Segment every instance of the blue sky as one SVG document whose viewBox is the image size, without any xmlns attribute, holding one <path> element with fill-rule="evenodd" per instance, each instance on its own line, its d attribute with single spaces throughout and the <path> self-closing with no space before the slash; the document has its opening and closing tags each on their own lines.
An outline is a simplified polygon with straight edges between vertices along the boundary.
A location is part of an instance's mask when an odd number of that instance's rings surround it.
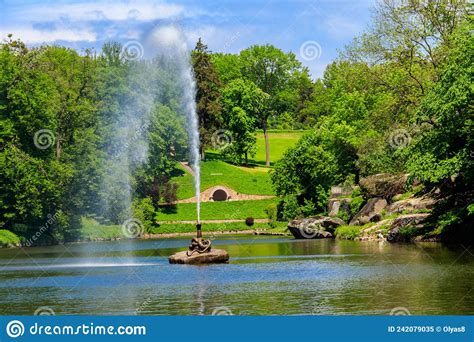
<svg viewBox="0 0 474 342">
<path fill-rule="evenodd" d="M 272 44 L 286 51 L 294 51 L 303 64 L 309 67 L 313 77 L 321 76 L 326 65 L 337 57 L 339 50 L 367 27 L 375 0 L 242 0 L 204 1 L 182 0 L 148 1 L 143 0 L 111 1 L 98 0 L 50 1 L 0 0 L 0 33 L 2 40 L 9 32 L 31 45 L 37 45 L 43 43 L 55 43 L 68 46 L 79 50 L 92 47 L 99 49 L 104 41 L 115 40 L 125 43 L 131 40 L 141 41 L 156 27 L 172 23 L 181 27 L 186 37 L 188 46 L 192 48 L 198 37 L 202 38 L 212 51 L 235 53 L 253 44 Z"/>
</svg>

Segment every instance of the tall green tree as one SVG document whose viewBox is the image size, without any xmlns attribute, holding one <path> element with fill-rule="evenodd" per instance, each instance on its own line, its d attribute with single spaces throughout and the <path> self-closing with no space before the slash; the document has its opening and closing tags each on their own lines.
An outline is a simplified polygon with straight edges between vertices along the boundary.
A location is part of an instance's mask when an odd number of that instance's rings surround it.
<svg viewBox="0 0 474 342">
<path fill-rule="evenodd" d="M 220 127 L 221 123 L 220 88 L 221 82 L 216 72 L 212 62 L 211 56 L 206 45 L 202 41 L 200 37 L 195 48 L 192 52 L 192 62 L 197 89 L 196 100 L 196 108 L 199 120 L 200 146 L 200 150 L 201 158 L 204 159 L 204 152 L 206 147 L 210 146 L 213 133 Z"/>
<path fill-rule="evenodd" d="M 247 165 L 248 163 L 248 157 L 254 155 L 256 151 L 255 145 L 256 141 L 255 132 L 259 118 L 266 109 L 268 101 L 268 95 L 256 86 L 253 82 L 237 79 L 230 82 L 223 90 L 222 101 L 224 112 L 223 114 L 225 126 L 232 132 L 232 143 L 223 151 L 228 155 L 236 162 L 241 163 L 243 155 Z"/>
<path fill-rule="evenodd" d="M 243 76 L 255 83 L 261 90 L 270 95 L 269 99 L 268 110 L 260 114 L 259 120 L 260 126 L 263 130 L 265 139 L 266 157 L 266 165 L 270 167 L 270 148 L 268 138 L 268 120 L 270 116 L 279 114 L 278 107 L 278 95 L 285 89 L 296 72 L 301 71 L 301 64 L 293 53 L 285 53 L 281 50 L 271 45 L 255 45 L 240 52 L 240 57 Z"/>
</svg>

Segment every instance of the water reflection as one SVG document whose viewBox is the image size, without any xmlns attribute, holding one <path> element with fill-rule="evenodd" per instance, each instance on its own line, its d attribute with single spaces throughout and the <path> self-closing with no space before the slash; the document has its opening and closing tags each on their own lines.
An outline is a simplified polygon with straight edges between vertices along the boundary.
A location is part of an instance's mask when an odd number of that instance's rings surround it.
<svg viewBox="0 0 474 342">
<path fill-rule="evenodd" d="M 198 266 L 168 265 L 167 257 L 187 245 L 187 239 L 180 239 L 93 243 L 20 250 L 0 250 L 0 314 L 32 314 L 40 306 L 52 307 L 57 314 L 147 314 L 176 314 L 207 315 L 217 308 L 227 307 L 233 314 L 257 315 L 322 314 L 389 314 L 394 307 L 405 307 L 413 314 L 474 314 L 474 257 L 468 248 L 429 243 L 415 245 L 323 240 L 300 241 L 282 238 L 233 236 L 213 241 L 214 245 L 227 249 L 232 258 L 229 265 Z"/>
</svg>

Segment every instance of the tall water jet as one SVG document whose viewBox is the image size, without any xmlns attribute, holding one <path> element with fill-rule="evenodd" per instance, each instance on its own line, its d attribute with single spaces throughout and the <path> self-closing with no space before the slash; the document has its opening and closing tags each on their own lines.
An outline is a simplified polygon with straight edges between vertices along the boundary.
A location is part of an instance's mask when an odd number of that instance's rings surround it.
<svg viewBox="0 0 474 342">
<path fill-rule="evenodd" d="M 197 223 L 200 224 L 200 156 L 199 149 L 200 145 L 198 116 L 197 116 L 195 99 L 196 97 L 196 85 L 193 74 L 190 58 L 190 52 L 187 47 L 184 36 L 178 27 L 171 25 L 158 28 L 151 34 L 147 45 L 151 46 L 152 50 L 159 51 L 160 54 L 164 54 L 165 58 L 170 58 L 177 64 L 183 99 L 182 101 L 187 121 L 187 129 L 189 140 L 189 162 L 194 173 L 194 184 L 196 200 L 196 205 Z"/>
<path fill-rule="evenodd" d="M 190 56 L 190 52 L 187 48 L 185 40 L 181 30 L 175 26 L 167 26 L 156 29 L 152 34 L 149 41 L 157 48 L 166 54 L 166 58 L 172 58 L 177 64 L 179 80 L 182 86 L 183 105 L 187 121 L 187 128 L 189 140 L 189 160 L 194 173 L 194 183 L 196 202 L 197 225 L 196 223 L 197 234 L 196 238 L 193 238 L 189 247 L 188 251 L 180 252 L 173 255 L 169 258 L 170 263 L 192 264 L 215 263 L 220 263 L 227 262 L 229 258 L 227 251 L 211 248 L 211 241 L 202 238 L 200 219 L 200 152 L 199 125 L 195 102 L 196 94 L 196 86 L 191 65 Z"/>
</svg>

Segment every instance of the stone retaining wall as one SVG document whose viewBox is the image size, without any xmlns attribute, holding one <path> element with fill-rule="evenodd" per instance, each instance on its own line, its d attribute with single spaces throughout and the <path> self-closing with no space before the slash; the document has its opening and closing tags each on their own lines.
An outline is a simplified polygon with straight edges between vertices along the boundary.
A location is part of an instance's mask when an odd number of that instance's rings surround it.
<svg viewBox="0 0 474 342">
<path fill-rule="evenodd" d="M 201 198 L 201 202 L 214 202 L 213 195 L 216 190 L 222 190 L 226 192 L 228 197 L 226 201 L 233 201 L 254 200 L 258 200 L 274 198 L 276 196 L 268 195 L 259 195 L 243 194 L 239 193 L 232 189 L 228 187 L 222 186 L 215 186 L 201 192 L 200 196 Z M 196 203 L 196 197 L 180 200 L 168 204 L 168 205 L 182 203 Z"/>
</svg>

